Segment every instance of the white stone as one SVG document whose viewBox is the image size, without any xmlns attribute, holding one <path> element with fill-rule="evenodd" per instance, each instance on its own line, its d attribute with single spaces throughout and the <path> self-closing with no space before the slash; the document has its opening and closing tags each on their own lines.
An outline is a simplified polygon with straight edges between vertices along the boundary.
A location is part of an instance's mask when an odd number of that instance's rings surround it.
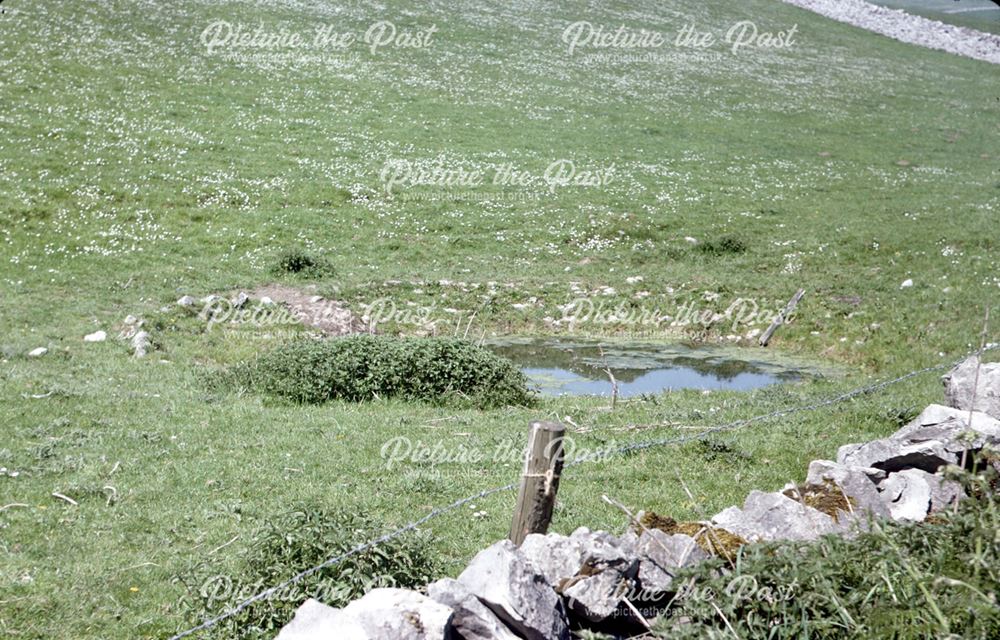
<svg viewBox="0 0 1000 640">
<path fill-rule="evenodd" d="M 368 592 L 365 596 L 348 604 L 342 611 L 345 617 L 356 622 L 366 633 L 365 638 L 372 640 L 392 639 L 397 640 L 443 640 L 447 637 L 454 613 L 452 609 L 417 592 L 403 589 L 387 588 L 379 588 Z M 329 638 L 338 640 L 342 636 L 338 635 Z"/>
<path fill-rule="evenodd" d="M 526 640 L 569 640 L 569 628 L 562 602 L 554 590 L 508 539 L 497 543 L 478 553 L 457 579 L 508 626 Z"/>
<path fill-rule="evenodd" d="M 996 418 L 1000 418 L 1000 363 L 982 363 L 978 357 L 972 356 L 953 369 L 943 377 L 946 397 L 949 405 L 954 408 L 967 411 L 972 409 L 986 413 Z"/>
<path fill-rule="evenodd" d="M 452 609 L 455 613 L 452 623 L 453 627 L 465 640 L 519 640 L 518 636 L 505 626 L 497 616 L 491 611 L 461 583 L 454 579 L 446 578 L 428 585 L 427 592 L 432 599 Z"/>
<path fill-rule="evenodd" d="M 731 507 L 713 517 L 712 521 L 715 525 L 751 541 L 800 540 L 814 540 L 822 535 L 843 531 L 843 527 L 826 514 L 798 502 L 780 493 L 766 493 L 754 490 L 750 492 L 742 509 Z"/>
<path fill-rule="evenodd" d="M 887 479 L 880 484 L 884 501 L 888 508 L 893 519 L 899 521 L 919 522 L 925 519 L 930 509 L 931 503 L 931 486 L 926 480 L 924 472 L 918 469 L 907 469 L 890 475 Z"/>
<path fill-rule="evenodd" d="M 91 343 L 102 342 L 106 340 L 107 336 L 106 331 L 98 331 L 84 336 L 84 341 Z"/>
</svg>

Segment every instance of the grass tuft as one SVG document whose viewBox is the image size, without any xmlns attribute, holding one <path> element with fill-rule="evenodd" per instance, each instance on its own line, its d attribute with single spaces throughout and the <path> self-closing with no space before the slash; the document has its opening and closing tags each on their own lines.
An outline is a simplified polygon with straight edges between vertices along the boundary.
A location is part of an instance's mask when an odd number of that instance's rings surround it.
<svg viewBox="0 0 1000 640">
<path fill-rule="evenodd" d="M 871 531 L 850 539 L 832 536 L 813 543 L 780 543 L 743 546 L 733 564 L 716 558 L 680 573 L 673 584 L 683 585 L 670 610 L 656 622 L 657 637 L 676 639 L 738 636 L 745 640 L 772 638 L 895 638 L 901 640 L 933 637 L 1000 638 L 998 591 L 1000 581 L 999 495 L 987 490 L 993 471 L 988 469 L 985 475 L 966 477 L 968 492 L 979 497 L 965 502 L 957 513 L 941 513 L 925 524 L 875 523 Z"/>
<path fill-rule="evenodd" d="M 332 275 L 334 271 L 332 265 L 326 260 L 298 250 L 288 250 L 279 255 L 271 269 L 272 273 L 276 275 L 299 275 L 313 277 Z"/>
<path fill-rule="evenodd" d="M 230 574 L 220 574 L 218 568 L 208 563 L 198 564 L 178 580 L 186 586 L 191 623 L 196 624 L 233 607 L 252 595 L 287 581 L 295 575 L 382 534 L 385 527 L 371 518 L 358 514 L 306 505 L 266 521 L 259 529 L 244 555 Z M 307 598 L 314 598 L 330 606 L 342 607 L 372 589 L 383 587 L 418 588 L 438 577 L 442 569 L 425 535 L 411 533 L 399 537 L 312 574 L 295 584 L 276 591 L 272 597 L 255 603 L 239 614 L 220 623 L 207 637 L 244 640 L 271 638 L 292 618 L 297 607 Z"/>
</svg>

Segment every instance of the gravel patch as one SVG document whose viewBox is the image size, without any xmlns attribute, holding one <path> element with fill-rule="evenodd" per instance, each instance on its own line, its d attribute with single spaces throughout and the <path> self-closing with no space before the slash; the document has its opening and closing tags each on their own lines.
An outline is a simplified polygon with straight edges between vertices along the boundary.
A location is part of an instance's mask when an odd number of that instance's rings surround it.
<svg viewBox="0 0 1000 640">
<path fill-rule="evenodd" d="M 900 41 L 1000 65 L 1000 36 L 969 28 L 946 24 L 942 22 L 909 14 L 903 11 L 874 5 L 862 0 L 782 0 L 785 2 L 814 12 L 829 18 L 874 32 Z"/>
</svg>

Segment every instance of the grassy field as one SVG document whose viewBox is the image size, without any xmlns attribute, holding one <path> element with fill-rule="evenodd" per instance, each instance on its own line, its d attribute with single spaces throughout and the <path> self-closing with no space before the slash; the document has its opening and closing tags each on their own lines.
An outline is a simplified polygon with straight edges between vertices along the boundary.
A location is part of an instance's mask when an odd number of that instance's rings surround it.
<svg viewBox="0 0 1000 640">
<path fill-rule="evenodd" d="M 959 357 L 978 344 L 985 306 L 1000 312 L 1000 172 L 1000 69 L 876 37 L 770 0 L 740 2 L 478 3 L 363 3 L 80 0 L 73 2 L 7 0 L 0 16 L 0 465 L 0 508 L 0 528 L 0 636 L 12 638 L 163 638 L 196 622 L 203 612 L 186 609 L 182 577 L 202 566 L 221 576 L 233 571 L 261 526 L 298 504 L 343 507 L 392 527 L 466 495 L 516 480 L 517 455 L 485 463 L 404 464 L 388 471 L 379 451 L 394 436 L 454 448 L 517 450 L 530 419 L 570 417 L 581 449 L 673 436 L 830 395 L 877 379 Z M 604 399 L 548 399 L 533 407 L 478 411 L 396 401 L 297 407 L 217 391 L 205 375 L 279 344 L 280 332 L 250 323 L 213 327 L 169 305 L 183 295 L 228 294 L 278 281 L 342 299 L 358 313 L 381 298 L 418 314 L 383 325 L 383 331 L 452 334 L 457 323 L 475 336 L 564 332 L 560 308 L 581 297 L 638 310 L 674 309 L 686 303 L 720 311 L 739 297 L 778 309 L 800 287 L 808 290 L 795 322 L 779 331 L 771 349 L 846 366 L 844 379 L 771 388 L 747 394 L 679 392 L 622 403 L 612 412 Z M 553 529 L 622 528 L 625 522 L 600 496 L 682 518 L 702 517 L 739 501 L 750 488 L 775 489 L 842 444 L 891 432 L 906 415 L 941 397 L 937 377 L 925 375 L 877 395 L 694 442 L 575 467 L 564 478 Z M 433 523 L 433 551 L 451 573 L 483 545 L 506 535 L 514 496 L 505 492 Z M 216 21 L 310 36 L 318 26 L 356 36 L 347 49 L 208 50 L 203 33 Z M 562 36 L 568 24 L 581 22 L 663 32 L 670 41 L 647 60 L 594 57 L 622 51 L 581 48 L 570 54 Z M 573 327 L 577 334 L 730 342 L 730 325 L 678 328 L 592 322 Z M 798 25 L 794 46 L 731 52 L 724 35 L 743 19 L 774 33 Z M 385 187 L 400 168 L 485 173 L 485 184 Z M 269 267 L 285 249 L 324 257 L 332 270 L 319 276 L 276 276 Z M 159 349 L 139 361 L 115 337 L 127 315 L 145 318 Z M 424 47 L 366 47 L 363 34 L 379 20 L 423 38 Z M 545 181 L 546 169 L 566 159 L 598 185 Z M 675 46 L 672 36 L 688 24 L 717 38 L 709 48 Z M 494 183 L 511 170 L 528 175 L 527 185 Z M 108 331 L 107 343 L 83 343 L 85 333 Z"/>
</svg>

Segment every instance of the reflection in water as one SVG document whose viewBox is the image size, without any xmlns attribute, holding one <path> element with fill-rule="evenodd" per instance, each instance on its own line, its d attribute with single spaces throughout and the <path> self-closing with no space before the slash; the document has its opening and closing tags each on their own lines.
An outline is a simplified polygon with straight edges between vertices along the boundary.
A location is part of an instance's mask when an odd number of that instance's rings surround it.
<svg viewBox="0 0 1000 640">
<path fill-rule="evenodd" d="M 621 397 L 662 392 L 671 389 L 716 389 L 749 390 L 777 383 L 819 376 L 815 370 L 778 364 L 755 357 L 751 359 L 733 357 L 733 352 L 711 347 L 690 348 L 681 345 L 621 344 L 603 346 L 603 357 L 598 343 L 578 340 L 538 339 L 520 339 L 486 345 L 494 351 L 516 363 L 544 395 L 610 395 L 612 387 L 604 367 L 609 366 L 618 383 Z"/>
</svg>

